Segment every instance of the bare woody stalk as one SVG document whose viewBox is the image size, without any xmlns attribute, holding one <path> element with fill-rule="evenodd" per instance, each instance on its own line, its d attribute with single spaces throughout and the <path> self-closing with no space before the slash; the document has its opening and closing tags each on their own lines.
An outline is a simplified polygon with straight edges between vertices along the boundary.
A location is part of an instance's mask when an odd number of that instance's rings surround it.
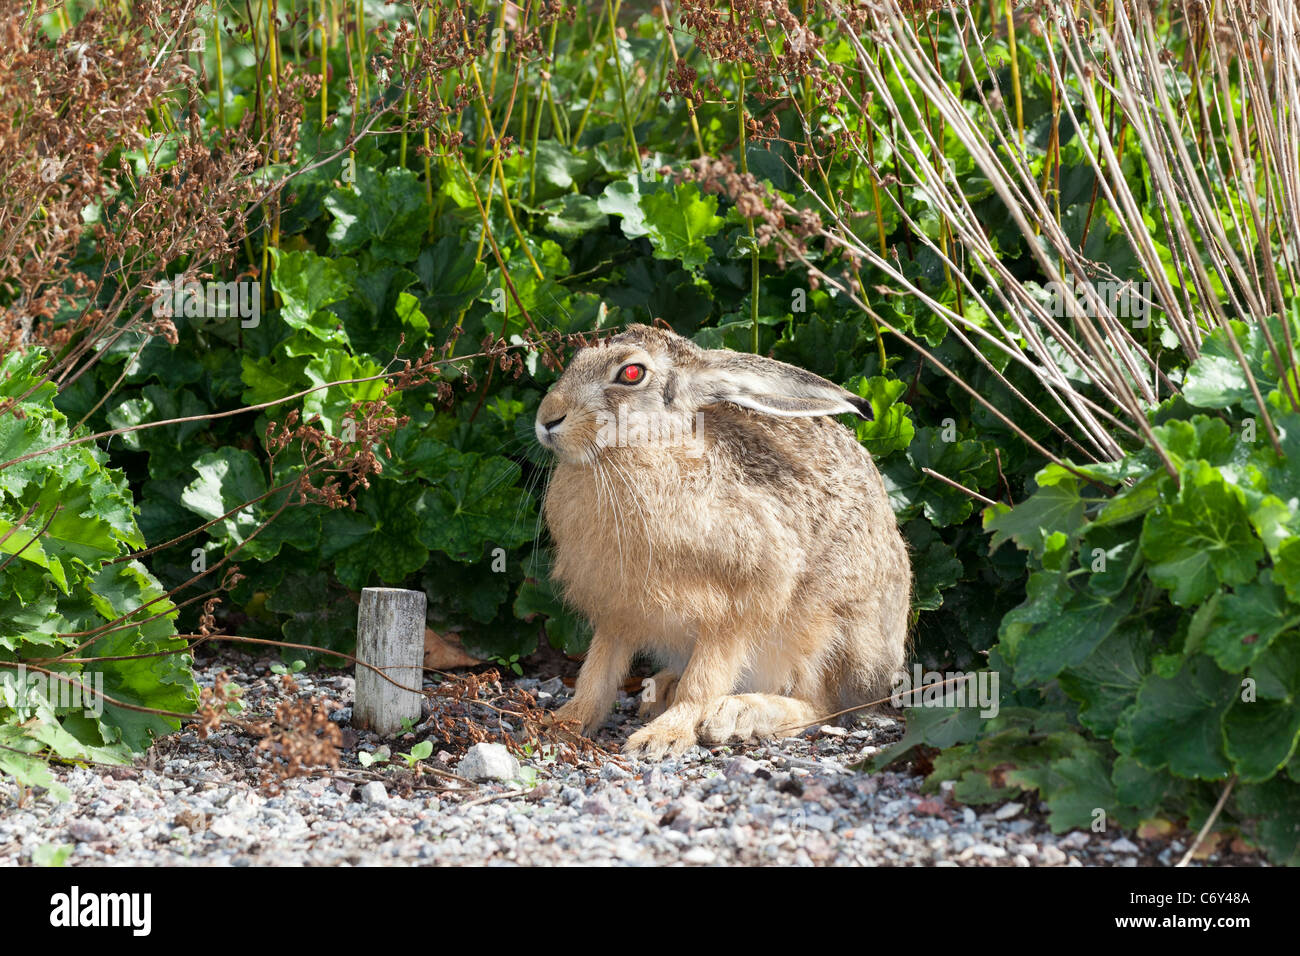
<svg viewBox="0 0 1300 956">
<path fill-rule="evenodd" d="M 1223 0 L 1210 9 L 1209 69 L 1196 73 L 1197 94 L 1216 119 L 1201 134 L 1171 72 L 1149 3 L 1125 0 L 1112 5 L 1113 21 L 1093 13 L 1091 34 L 1073 2 L 1047 0 L 1038 21 L 1054 54 L 1045 61 L 1063 116 L 1088 134 L 1078 140 L 1098 185 L 1099 205 L 1127 243 L 1152 291 L 1148 298 L 1188 361 L 1198 358 L 1203 336 L 1238 319 L 1258 327 L 1279 370 L 1296 367 L 1295 346 L 1286 319 L 1275 336 L 1267 320 L 1286 313 L 1297 294 L 1294 236 L 1300 233 L 1300 127 L 1290 94 L 1300 91 L 1300 10 L 1281 0 Z M 972 81 L 954 91 L 898 0 L 880 0 L 868 6 L 832 5 L 831 14 L 856 53 L 856 82 L 840 81 L 838 96 L 867 119 L 869 136 L 888 144 L 903 175 L 923 191 L 957 242 L 951 251 L 930 240 L 889 189 L 880 189 L 912 232 L 959 280 L 961 289 L 987 319 L 977 323 L 937 300 L 905 275 L 897 262 L 858 238 L 851 227 L 858 210 L 823 202 L 824 236 L 853 262 L 865 262 L 886 276 L 893 291 L 917 297 L 1009 387 L 975 344 L 997 349 L 1034 375 L 1073 427 L 1070 443 L 1090 449 L 1087 457 L 1112 459 L 1123 452 L 1115 436 L 1130 433 L 1155 450 L 1175 479 L 1176 470 L 1151 431 L 1147 412 L 1176 389 L 1149 350 L 1134 337 L 1131 317 L 1116 299 L 1098 294 L 1093 283 L 1113 277 L 1106 263 L 1090 261 L 1068 236 L 1019 143 L 1018 123 L 1007 114 L 990 55 L 962 7 L 950 6 L 946 14 Z M 1045 276 L 1071 278 L 1078 292 L 1054 300 L 1064 314 L 1053 314 L 1042 288 L 1009 273 L 948 163 L 932 162 L 946 152 L 923 121 L 923 103 L 933 110 L 988 180 Z M 1123 172 L 1122 155 L 1096 91 L 1105 94 L 1149 170 L 1159 214 L 1154 231 Z M 1278 448 L 1276 429 L 1258 382 L 1233 336 L 1229 337 L 1270 441 Z M 1091 387 L 1088 395 L 1069 377 L 1063 358 L 1086 372 Z M 1282 389 L 1292 407 L 1300 408 L 1295 382 L 1284 375 Z M 1027 397 L 1013 390 L 1030 414 L 1045 418 Z M 871 163 L 862 143 L 850 142 L 860 161 Z M 836 75 L 818 49 L 825 75 Z"/>
</svg>

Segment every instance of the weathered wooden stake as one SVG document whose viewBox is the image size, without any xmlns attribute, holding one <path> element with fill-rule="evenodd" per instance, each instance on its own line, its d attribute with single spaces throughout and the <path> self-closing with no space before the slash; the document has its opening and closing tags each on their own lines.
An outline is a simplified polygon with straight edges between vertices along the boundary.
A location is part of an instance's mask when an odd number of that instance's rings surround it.
<svg viewBox="0 0 1300 956">
<path fill-rule="evenodd" d="M 421 687 L 427 598 L 423 591 L 388 588 L 365 588 L 362 592 L 358 614 L 357 664 L 355 679 L 354 725 L 388 737 L 402 729 L 404 718 L 416 723 L 420 719 L 422 695 L 417 689 Z M 395 685 L 362 664 L 369 664 L 379 668 L 401 687 Z"/>
</svg>

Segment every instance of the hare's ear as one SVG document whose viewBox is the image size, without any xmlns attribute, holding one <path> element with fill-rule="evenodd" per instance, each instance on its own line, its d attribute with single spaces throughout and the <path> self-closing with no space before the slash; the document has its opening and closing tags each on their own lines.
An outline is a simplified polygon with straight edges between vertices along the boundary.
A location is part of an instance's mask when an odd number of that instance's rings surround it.
<svg viewBox="0 0 1300 956">
<path fill-rule="evenodd" d="M 850 413 L 865 419 L 873 418 L 870 402 L 823 378 L 800 368 L 765 357 L 723 350 L 711 350 L 705 353 L 706 361 L 688 376 L 697 404 L 702 405 L 725 401 L 762 413 L 785 418 L 812 417 Z"/>
</svg>

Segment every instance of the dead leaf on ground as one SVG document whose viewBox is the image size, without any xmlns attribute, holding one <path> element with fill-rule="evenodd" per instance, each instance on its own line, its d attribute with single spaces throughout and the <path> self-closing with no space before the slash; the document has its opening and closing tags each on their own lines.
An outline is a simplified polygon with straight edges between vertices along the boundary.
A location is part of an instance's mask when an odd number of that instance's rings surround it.
<svg viewBox="0 0 1300 956">
<path fill-rule="evenodd" d="M 439 634 L 431 628 L 425 627 L 424 667 L 440 670 L 449 670 L 460 667 L 473 666 L 481 662 L 467 653 L 453 633 Z"/>
<path fill-rule="evenodd" d="M 950 811 L 946 804 L 940 800 L 935 798 L 928 798 L 920 801 L 914 808 L 915 813 L 923 815 L 939 816 L 947 820 L 951 819 Z"/>
<path fill-rule="evenodd" d="M 1167 839 L 1173 834 L 1175 827 L 1172 822 L 1157 818 L 1142 821 L 1137 831 L 1138 838 L 1143 840 L 1156 839 Z"/>
<path fill-rule="evenodd" d="M 1208 833 L 1202 843 L 1193 854 L 1193 859 L 1200 860 L 1205 860 L 1218 851 L 1219 845 L 1225 838 L 1225 834 L 1220 831 Z"/>
</svg>

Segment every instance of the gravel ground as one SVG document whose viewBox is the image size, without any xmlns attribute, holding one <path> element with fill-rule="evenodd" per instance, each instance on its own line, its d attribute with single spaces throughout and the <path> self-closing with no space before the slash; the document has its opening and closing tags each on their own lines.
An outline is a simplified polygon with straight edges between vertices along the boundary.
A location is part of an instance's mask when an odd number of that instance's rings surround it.
<svg viewBox="0 0 1300 956">
<path fill-rule="evenodd" d="M 825 728 L 764 746 L 694 749 L 679 759 L 652 764 L 594 754 L 575 765 L 529 758 L 511 779 L 463 786 L 443 774 L 416 774 L 378 762 L 362 768 L 357 751 L 377 752 L 384 742 L 349 727 L 353 679 L 325 672 L 297 676 L 297 697 L 326 696 L 341 706 L 332 717 L 343 729 L 344 751 L 339 769 L 291 779 L 276 793 L 259 784 L 255 739 L 225 727 L 202 742 L 192 729 L 163 739 L 134 767 L 60 768 L 55 774 L 73 798 L 59 803 L 49 795 L 0 794 L 0 865 L 27 864 L 40 846 L 71 846 L 67 865 L 671 864 L 1027 866 L 1170 865 L 1183 855 L 1188 833 L 1149 842 L 1121 832 L 1051 834 L 1040 806 L 1011 803 L 983 812 L 953 804 L 944 794 L 921 794 L 921 777 L 893 771 L 868 776 L 846 768 L 901 736 L 901 723 L 887 717 L 868 715 L 851 729 Z M 208 687 L 223 668 L 244 688 L 250 713 L 265 712 L 286 694 L 266 660 L 229 657 L 198 666 L 199 683 Z M 626 695 L 595 741 L 610 752 L 638 725 L 635 698 Z M 570 694 L 559 678 L 513 682 L 552 707 Z M 1204 861 L 1212 865 L 1259 865 L 1260 859 L 1223 850 Z M 424 765 L 449 771 L 470 769 L 436 747 Z M 422 737 L 423 726 L 391 743 L 394 752 L 407 751 Z"/>
</svg>

